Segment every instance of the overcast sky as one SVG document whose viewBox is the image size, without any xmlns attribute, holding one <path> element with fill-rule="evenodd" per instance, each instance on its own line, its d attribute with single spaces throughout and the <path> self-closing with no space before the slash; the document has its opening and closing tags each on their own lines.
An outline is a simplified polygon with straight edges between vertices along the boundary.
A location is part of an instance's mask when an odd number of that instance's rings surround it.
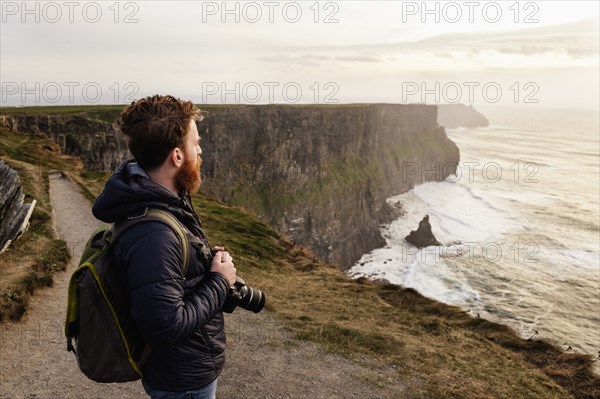
<svg viewBox="0 0 600 399">
<path fill-rule="evenodd" d="M 1 105 L 24 105 L 126 103 L 147 94 L 168 93 L 200 103 L 315 103 L 384 102 L 471 103 L 484 106 L 492 104 L 599 109 L 599 6 L 597 1 L 427 1 L 364 1 L 230 2 L 152 1 L 120 2 L 111 1 L 37 2 L 1 1 Z"/>
</svg>

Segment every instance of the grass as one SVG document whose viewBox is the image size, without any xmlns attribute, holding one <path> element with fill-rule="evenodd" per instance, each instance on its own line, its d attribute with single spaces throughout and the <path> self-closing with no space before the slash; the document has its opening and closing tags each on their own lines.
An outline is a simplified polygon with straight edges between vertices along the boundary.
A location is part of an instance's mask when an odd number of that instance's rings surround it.
<svg viewBox="0 0 600 399">
<path fill-rule="evenodd" d="M 71 172 L 78 172 L 83 169 L 83 165 L 80 160 L 71 156 L 61 154 L 59 146 L 42 133 L 34 134 L 21 134 L 5 130 L 0 131 L 0 156 L 4 159 L 11 159 L 26 164 L 29 169 L 39 176 L 43 175 L 46 170 L 53 169 Z"/>
<path fill-rule="evenodd" d="M 84 196 L 92 203 L 94 202 L 96 198 L 99 194 L 110 176 L 110 173 L 97 172 L 89 171 L 85 171 L 81 173 L 72 173 L 68 175 L 78 186 Z"/>
<path fill-rule="evenodd" d="M 12 107 L 6 106 L 0 107 L 0 115 L 18 115 L 22 114 L 33 115 L 82 115 L 91 119 L 95 119 L 110 123 L 114 123 L 120 114 L 129 104 L 116 105 L 79 105 L 57 106 L 40 106 Z M 287 107 L 300 107 L 302 108 L 314 106 L 322 107 L 359 106 L 364 106 L 360 104 L 329 104 L 331 105 L 323 104 L 316 105 L 308 104 L 297 104 L 299 105 L 288 104 Z M 221 104 L 196 104 L 200 109 L 208 111 L 219 108 L 231 108 L 233 105 Z M 241 104 L 236 107 L 244 107 L 248 105 Z"/>
<path fill-rule="evenodd" d="M 234 256 L 238 273 L 249 285 L 267 292 L 267 307 L 297 338 L 318 343 L 328 352 L 336 353 L 358 362 L 368 358 L 380 367 L 392 368 L 395 374 L 382 376 L 375 368 L 361 378 L 365 381 L 389 389 L 406 384 L 410 385 L 411 398 L 589 398 L 600 397 L 600 379 L 592 370 L 593 363 L 589 356 L 564 352 L 559 348 L 541 340 L 524 340 L 508 327 L 482 319 L 472 317 L 459 308 L 443 304 L 424 297 L 414 290 L 392 285 L 376 285 L 365 279 L 353 280 L 340 272 L 336 265 L 322 263 L 306 249 L 291 242 L 244 210 L 198 194 L 192 199 L 212 244 L 225 246 Z M 31 240 L 46 238 L 48 245 L 44 259 L 30 259 L 41 270 L 55 271 L 64 259 L 60 255 L 65 249 L 46 236 L 48 219 L 42 206 L 29 232 L 10 249 L 17 250 Z M 55 156 L 48 164 L 58 168 L 58 162 L 85 188 L 88 198 L 92 201 L 100 192 L 108 175 L 85 172 L 69 159 L 61 160 Z M 25 150 L 41 151 L 46 147 L 35 144 L 40 137 L 28 141 L 16 136 L 1 137 L 0 150 L 3 156 L 16 156 Z M 363 178 L 352 169 L 337 173 L 348 181 Z M 21 294 L 11 290 L 2 292 L 7 301 L 16 302 Z M 39 189 L 37 185 L 26 182 L 27 191 Z"/>
<path fill-rule="evenodd" d="M 382 172 L 374 162 L 368 163 L 358 158 L 344 160 L 340 159 L 332 159 L 327 162 L 326 167 L 320 180 L 306 182 L 305 184 L 292 185 L 282 183 L 258 182 L 251 185 L 242 184 L 232 189 L 233 195 L 228 201 L 233 205 L 250 210 L 265 218 L 275 220 L 280 219 L 285 212 L 296 207 L 309 207 L 322 203 L 324 198 L 330 198 L 332 201 L 345 195 L 351 186 L 362 187 L 366 181 L 379 181 L 383 179 Z"/>
<path fill-rule="evenodd" d="M 370 179 L 377 180 L 381 180 L 382 175 L 380 170 L 374 162 L 368 163 L 361 159 L 355 158 L 356 159 L 344 160 L 330 160 L 327 164 L 327 178 L 338 185 L 347 186 L 361 183 Z"/>
<path fill-rule="evenodd" d="M 36 199 L 37 203 L 31 216 L 28 230 L 5 251 L 0 256 L 0 320 L 20 320 L 26 312 L 29 298 L 37 288 L 52 286 L 54 273 L 65 269 L 70 256 L 65 242 L 55 237 L 52 225 L 51 209 L 48 191 L 49 183 L 47 173 L 48 168 L 58 168 L 66 170 L 76 170 L 79 165 L 78 160 L 60 155 L 56 146 L 46 136 L 26 136 L 3 131 L 0 135 L 0 156 L 7 164 L 18 172 L 26 202 Z"/>
<path fill-rule="evenodd" d="M 0 115 L 26 114 L 29 115 L 74 115 L 78 114 L 83 115 L 91 119 L 95 119 L 110 123 L 115 122 L 121 112 L 125 109 L 126 105 L 76 105 L 72 106 L 43 106 L 21 107 L 0 107 Z"/>
<path fill-rule="evenodd" d="M 29 265 L 24 266 L 23 272 L 17 278 L 5 281 L 6 287 L 1 290 L 0 297 L 0 322 L 4 320 L 16 321 L 21 319 L 26 312 L 30 296 L 33 295 L 36 289 L 42 287 L 53 287 L 53 277 L 57 272 L 66 270 L 66 265 L 70 259 L 70 255 L 65 242 L 60 239 L 51 239 L 47 240 L 39 239 L 36 243 L 41 249 L 38 255 L 34 255 L 29 252 L 23 253 L 23 247 L 18 248 L 12 253 L 8 257 L 0 258 L 0 265 L 7 259 L 14 259 L 22 262 L 24 261 Z"/>
</svg>

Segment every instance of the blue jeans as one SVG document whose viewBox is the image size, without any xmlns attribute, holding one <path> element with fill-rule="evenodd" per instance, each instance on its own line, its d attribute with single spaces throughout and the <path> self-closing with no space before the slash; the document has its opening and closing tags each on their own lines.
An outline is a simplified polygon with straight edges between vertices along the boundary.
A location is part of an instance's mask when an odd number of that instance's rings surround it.
<svg viewBox="0 0 600 399">
<path fill-rule="evenodd" d="M 179 391 L 177 392 L 163 391 L 152 388 L 146 384 L 142 379 L 143 386 L 147 394 L 153 399 L 216 399 L 217 378 L 213 382 L 202 388 L 197 390 L 191 391 Z"/>
</svg>

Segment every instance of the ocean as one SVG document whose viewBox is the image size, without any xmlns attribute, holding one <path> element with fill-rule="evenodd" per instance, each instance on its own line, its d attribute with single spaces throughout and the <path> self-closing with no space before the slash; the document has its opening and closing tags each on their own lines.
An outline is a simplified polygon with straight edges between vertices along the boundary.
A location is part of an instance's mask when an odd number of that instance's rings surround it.
<svg viewBox="0 0 600 399">
<path fill-rule="evenodd" d="M 598 356 L 600 349 L 600 129 L 598 111 L 554 110 L 509 108 L 483 111 L 490 122 L 490 127 L 448 129 L 447 134 L 460 148 L 460 163 L 457 173 L 444 181 L 421 184 L 410 191 L 387 199 L 390 203 L 400 205 L 406 215 L 381 229 L 388 245 L 364 255 L 348 272 L 353 277 L 385 278 L 393 283 L 414 288 L 424 295 L 439 301 L 458 306 L 476 315 L 511 326 L 522 338 L 545 338 L 566 349 Z M 433 233 L 443 245 L 418 250 L 403 239 L 428 214 Z"/>
</svg>

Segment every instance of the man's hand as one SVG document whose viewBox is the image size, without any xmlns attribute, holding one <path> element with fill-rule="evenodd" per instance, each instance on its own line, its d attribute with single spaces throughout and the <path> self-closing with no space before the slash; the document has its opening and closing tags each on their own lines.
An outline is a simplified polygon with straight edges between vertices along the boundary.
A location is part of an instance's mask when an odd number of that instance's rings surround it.
<svg viewBox="0 0 600 399">
<path fill-rule="evenodd" d="M 212 248 L 212 253 L 214 256 L 217 252 L 221 251 L 224 251 L 225 249 L 225 248 L 220 246 L 216 246 Z"/>
<path fill-rule="evenodd" d="M 232 258 L 228 252 L 221 250 L 215 253 L 212 263 L 210 271 L 220 273 L 225 276 L 231 286 L 235 283 L 236 277 L 236 270 Z"/>
</svg>

